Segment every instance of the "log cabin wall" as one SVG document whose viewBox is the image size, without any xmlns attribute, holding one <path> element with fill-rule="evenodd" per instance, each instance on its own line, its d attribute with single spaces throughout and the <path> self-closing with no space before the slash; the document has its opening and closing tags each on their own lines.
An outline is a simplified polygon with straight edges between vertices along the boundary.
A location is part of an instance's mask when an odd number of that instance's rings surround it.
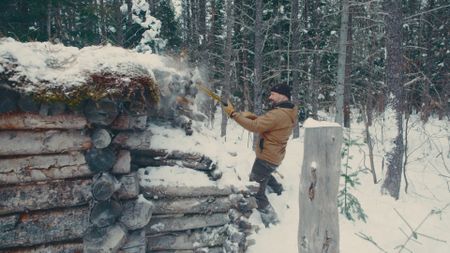
<svg viewBox="0 0 450 253">
<path fill-rule="evenodd" d="M 39 102 L 11 88 L 2 86 L 0 94 L 9 94 L 0 104 L 0 252 L 136 252 L 244 252 L 249 244 L 246 238 L 255 228 L 246 220 L 256 206 L 250 192 L 214 186 L 200 187 L 160 184 L 146 184 L 146 170 L 162 166 L 180 166 L 188 170 L 197 170 L 207 174 L 211 181 L 218 180 L 221 175 L 215 162 L 201 154 L 195 154 L 173 151 L 152 149 L 152 132 L 147 127 L 149 110 L 155 110 L 154 106 L 134 114 L 121 109 L 114 101 L 109 99 L 89 100 L 76 110 L 65 104 Z"/>
</svg>

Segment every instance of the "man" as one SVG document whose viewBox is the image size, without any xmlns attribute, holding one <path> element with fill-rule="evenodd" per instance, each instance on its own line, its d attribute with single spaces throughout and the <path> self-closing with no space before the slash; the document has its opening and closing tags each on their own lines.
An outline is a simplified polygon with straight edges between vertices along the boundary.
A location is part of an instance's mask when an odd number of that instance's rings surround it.
<svg viewBox="0 0 450 253">
<path fill-rule="evenodd" d="M 259 134 L 259 142 L 256 148 L 256 158 L 254 162 L 250 176 L 250 181 L 255 181 L 259 183 L 259 188 L 255 197 L 263 223 L 268 227 L 270 223 L 275 224 L 278 222 L 278 218 L 265 193 L 266 187 L 269 185 L 280 195 L 282 190 L 281 184 L 279 184 L 271 174 L 281 163 L 285 155 L 287 143 L 296 122 L 298 110 L 290 100 L 290 88 L 285 84 L 278 84 L 271 88 L 269 99 L 272 104 L 272 109 L 265 113 L 264 115 L 258 116 L 249 112 L 236 112 L 231 103 L 224 107 L 224 111 L 241 126 L 250 131 Z"/>
</svg>

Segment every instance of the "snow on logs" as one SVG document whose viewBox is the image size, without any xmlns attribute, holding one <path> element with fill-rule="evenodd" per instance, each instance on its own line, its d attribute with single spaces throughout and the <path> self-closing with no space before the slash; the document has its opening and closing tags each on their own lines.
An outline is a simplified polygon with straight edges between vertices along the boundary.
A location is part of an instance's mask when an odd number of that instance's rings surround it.
<svg viewBox="0 0 450 253">
<path fill-rule="evenodd" d="M 5 252 L 162 252 L 243 252 L 247 246 L 246 237 L 253 229 L 247 218 L 256 206 L 250 192 L 217 184 L 221 174 L 215 162 L 202 154 L 188 153 L 151 148 L 152 132 L 147 129 L 147 116 L 143 114 L 132 115 L 121 110 L 113 100 L 89 101 L 76 110 L 72 110 L 65 104 L 43 104 L 29 97 L 12 93 L 0 102 L 0 181 L 0 251 Z M 187 185 L 176 182 L 163 182 L 149 170 L 160 170 L 164 174 L 170 174 L 172 166 L 204 176 L 205 185 Z"/>
</svg>

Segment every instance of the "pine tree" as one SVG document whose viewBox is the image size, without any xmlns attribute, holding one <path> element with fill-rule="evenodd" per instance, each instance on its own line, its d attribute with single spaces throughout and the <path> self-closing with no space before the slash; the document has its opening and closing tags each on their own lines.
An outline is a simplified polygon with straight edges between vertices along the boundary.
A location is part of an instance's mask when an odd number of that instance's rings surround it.
<svg viewBox="0 0 450 253">
<path fill-rule="evenodd" d="M 161 26 L 160 33 L 160 37 L 167 40 L 166 50 L 179 51 L 181 46 L 182 42 L 180 31 L 180 25 L 176 17 L 174 8 L 171 1 L 162 0 L 157 2 L 159 3 L 154 7 L 155 11 L 152 15 L 161 21 Z"/>
</svg>

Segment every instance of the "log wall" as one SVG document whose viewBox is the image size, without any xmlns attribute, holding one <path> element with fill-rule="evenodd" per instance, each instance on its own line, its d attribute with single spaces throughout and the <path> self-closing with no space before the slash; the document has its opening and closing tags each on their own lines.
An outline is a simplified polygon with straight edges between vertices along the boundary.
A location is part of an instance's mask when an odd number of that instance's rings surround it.
<svg viewBox="0 0 450 253">
<path fill-rule="evenodd" d="M 203 155 L 156 149 L 152 149 L 152 133 L 147 128 L 147 115 L 130 115 L 115 109 L 111 101 L 99 103 L 91 101 L 82 113 L 63 110 L 58 113 L 43 113 L 42 109 L 35 112 L 23 112 L 17 111 L 0 114 L 0 252 L 22 253 L 29 252 L 118 252 L 125 253 L 136 252 L 245 252 L 248 245 L 246 237 L 254 230 L 246 219 L 256 206 L 250 192 L 243 192 L 232 187 L 205 186 L 199 187 L 171 184 L 152 185 L 140 184 L 143 180 L 137 170 L 145 167 L 180 166 L 187 170 L 196 170 L 206 174 L 212 182 L 220 178 L 221 174 L 215 162 Z M 97 107 L 99 112 L 85 111 Z"/>
</svg>

